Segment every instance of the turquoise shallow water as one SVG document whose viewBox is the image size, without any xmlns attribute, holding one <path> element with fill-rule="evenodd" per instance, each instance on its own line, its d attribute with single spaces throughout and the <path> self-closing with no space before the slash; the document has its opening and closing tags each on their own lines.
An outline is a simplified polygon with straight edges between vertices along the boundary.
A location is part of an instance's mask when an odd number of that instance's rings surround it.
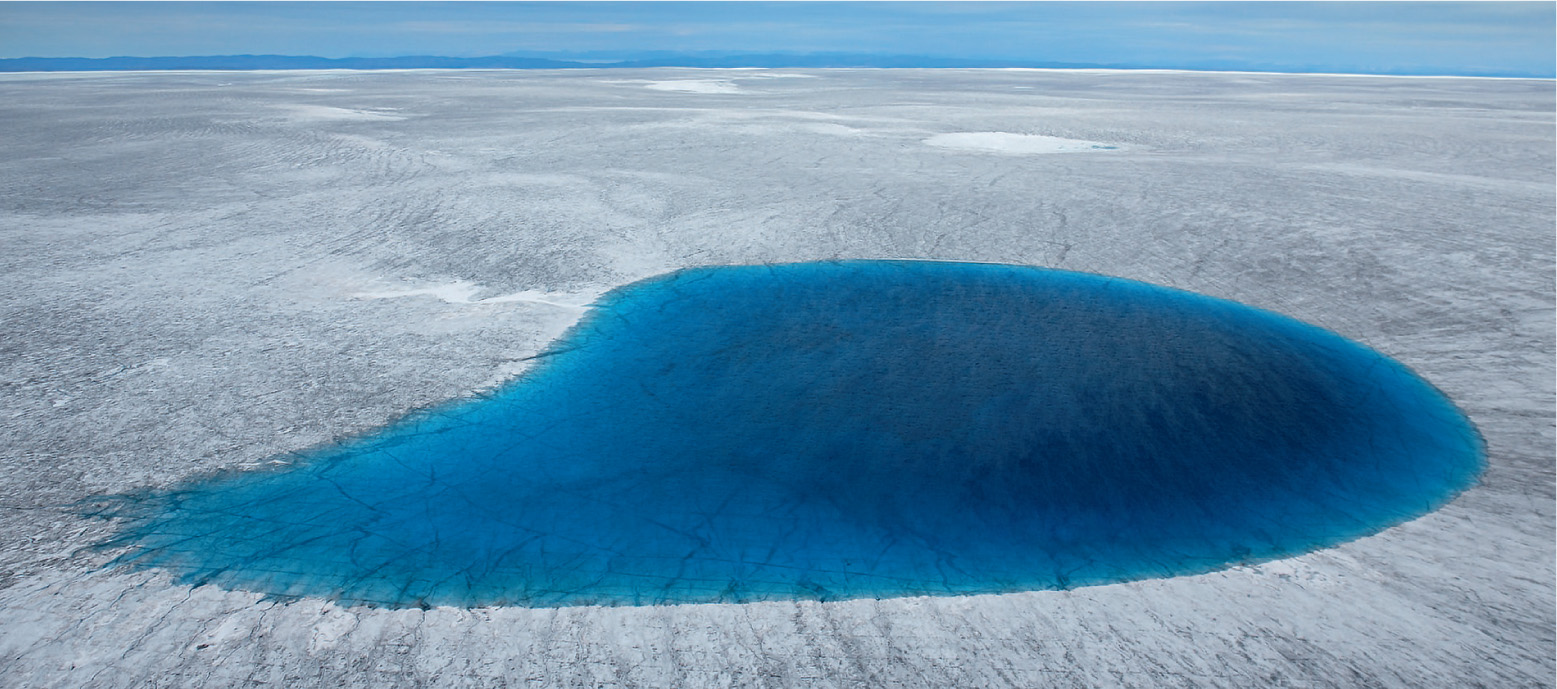
<svg viewBox="0 0 1557 689">
<path fill-rule="evenodd" d="M 689 269 L 625 286 L 607 295 L 525 375 L 494 394 L 411 415 L 371 435 L 317 450 L 292 469 L 208 477 L 170 491 L 123 496 L 114 511 L 124 528 L 109 545 L 128 547 L 118 565 L 171 569 L 184 582 L 387 606 L 639 604 L 938 595 L 1052 589 L 1194 573 L 1309 551 L 1360 537 L 1434 510 L 1473 483 L 1485 460 L 1477 431 L 1443 395 L 1397 362 L 1324 330 L 1235 303 L 1120 279 L 1018 266 L 900 261 L 850 261 Z"/>
</svg>

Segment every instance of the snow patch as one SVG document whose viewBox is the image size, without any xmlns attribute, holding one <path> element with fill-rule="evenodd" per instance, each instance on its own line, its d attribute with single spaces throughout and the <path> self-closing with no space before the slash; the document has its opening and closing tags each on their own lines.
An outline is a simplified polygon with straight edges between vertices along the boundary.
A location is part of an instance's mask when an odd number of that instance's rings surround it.
<svg viewBox="0 0 1557 689">
<path fill-rule="evenodd" d="M 1020 155 L 1115 150 L 1120 146 L 1098 142 L 1040 135 L 999 132 L 961 132 L 936 135 L 924 140 L 927 145 L 955 150 L 989 153 L 1012 154 Z"/>
<path fill-rule="evenodd" d="M 740 88 L 730 81 L 724 80 L 669 80 L 667 81 L 650 81 L 643 84 L 646 88 L 663 91 L 710 94 L 725 94 L 742 92 Z"/>
<path fill-rule="evenodd" d="M 811 74 L 793 73 L 753 73 L 755 74 L 744 75 L 740 78 L 816 78 L 820 75 Z"/>
<path fill-rule="evenodd" d="M 290 104 L 278 106 L 290 112 L 290 119 L 308 121 L 390 121 L 407 119 L 403 116 L 391 113 L 308 104 Z"/>
</svg>

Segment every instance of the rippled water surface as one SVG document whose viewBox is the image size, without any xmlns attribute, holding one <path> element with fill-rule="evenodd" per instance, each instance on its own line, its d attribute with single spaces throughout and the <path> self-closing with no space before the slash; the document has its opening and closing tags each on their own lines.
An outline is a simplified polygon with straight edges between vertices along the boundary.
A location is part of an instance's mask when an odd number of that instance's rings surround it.
<svg viewBox="0 0 1557 689">
<path fill-rule="evenodd" d="M 388 606 L 636 604 L 875 597 L 1052 589 L 1200 572 L 1303 552 L 1359 537 L 1434 510 L 1473 482 L 1483 463 L 1480 437 L 1450 401 L 1402 365 L 1327 331 L 1234 303 L 1119 279 L 1017 266 L 897 261 L 854 261 L 688 269 L 613 290 L 527 374 L 495 394 L 412 415 L 370 436 L 321 449 L 294 468 L 209 477 L 172 491 L 123 497 L 120 565 L 168 568 L 187 582 Z"/>
</svg>

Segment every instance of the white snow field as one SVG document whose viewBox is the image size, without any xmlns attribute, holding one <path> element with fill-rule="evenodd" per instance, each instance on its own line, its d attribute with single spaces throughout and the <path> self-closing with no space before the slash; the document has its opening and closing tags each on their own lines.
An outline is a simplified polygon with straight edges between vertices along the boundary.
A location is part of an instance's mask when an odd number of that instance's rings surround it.
<svg viewBox="0 0 1557 689">
<path fill-rule="evenodd" d="M 1553 683 L 1554 89 L 1550 81 L 1229 74 L 943 70 L 660 70 L 32 74 L 0 76 L 0 687 L 872 687 L 1536 687 Z M 370 430 L 412 410 L 483 390 L 518 371 L 605 289 L 684 266 L 886 257 L 1019 263 L 1115 275 L 1228 298 L 1324 326 L 1404 361 L 1453 398 L 1486 435 L 1490 465 L 1480 484 L 1433 514 L 1331 550 L 1197 576 L 1056 591 L 964 597 L 651 607 L 373 609 L 175 584 L 164 573 L 104 568 L 117 552 L 95 548 L 116 526 L 88 514 L 106 496 L 291 461 L 289 454 Z"/>
</svg>

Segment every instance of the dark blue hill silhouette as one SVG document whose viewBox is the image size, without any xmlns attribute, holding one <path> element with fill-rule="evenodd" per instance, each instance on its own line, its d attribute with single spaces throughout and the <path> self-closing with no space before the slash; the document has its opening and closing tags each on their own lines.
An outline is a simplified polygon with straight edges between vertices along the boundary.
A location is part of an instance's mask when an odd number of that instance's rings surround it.
<svg viewBox="0 0 1557 689">
<path fill-rule="evenodd" d="M 374 434 L 317 450 L 286 470 L 219 475 L 169 490 L 118 497 L 104 513 L 123 519 L 119 564 L 170 569 L 184 582 L 385 606 L 643 604 L 964 594 L 1053 589 L 1195 573 L 1309 551 L 1357 538 L 1429 512 L 1472 484 L 1484 461 L 1480 435 L 1445 397 L 1402 365 L 1325 330 L 1234 303 L 1120 279 L 1018 266 L 898 261 L 852 261 L 688 269 L 611 291 L 525 375 L 494 394 L 411 415 Z"/>
<path fill-rule="evenodd" d="M 326 58 L 309 56 L 253 55 L 167 57 L 111 57 L 107 58 L 35 57 L 0 59 L 0 71 L 277 70 L 344 69 L 369 70 L 396 69 L 527 69 L 698 67 L 705 68 L 754 67 L 833 68 L 840 67 L 915 68 L 962 68 L 1019 66 L 1038 67 L 1084 67 L 1089 65 L 1048 62 L 1020 62 L 899 55 L 875 55 L 840 53 L 802 54 L 777 53 L 757 54 L 687 54 L 657 52 L 611 60 L 573 60 L 529 56 L 505 55 L 467 58 L 435 56 L 414 56 L 371 58 Z"/>
<path fill-rule="evenodd" d="M 309 70 L 332 69 L 374 70 L 393 69 L 576 69 L 678 67 L 705 68 L 1034 68 L 1065 69 L 1170 69 L 1216 71 L 1294 72 L 1298 73 L 1334 71 L 1322 65 L 1266 64 L 1234 60 L 1203 60 L 1188 64 L 1082 63 L 1019 59 L 964 58 L 940 56 L 845 53 L 687 53 L 648 51 L 640 53 L 608 53 L 605 59 L 589 54 L 514 54 L 478 57 L 421 56 L 332 58 L 309 56 L 253 55 L 79 58 L 75 57 L 40 57 L 0 58 L 0 72 L 199 70 Z M 1355 72 L 1384 75 L 1440 75 L 1551 78 L 1551 73 L 1497 71 L 1470 67 L 1404 68 L 1381 66 Z"/>
<path fill-rule="evenodd" d="M 349 69 L 363 70 L 440 68 L 445 69 L 477 68 L 494 69 L 551 69 L 591 66 L 581 63 L 535 58 L 500 56 L 465 58 L 430 56 L 416 56 L 373 58 L 327 58 L 307 56 L 252 55 L 224 56 L 136 57 L 125 56 L 104 58 L 38 57 L 0 59 L 0 72 L 41 71 L 143 71 L 166 70 L 223 70 L 227 71 Z"/>
</svg>

